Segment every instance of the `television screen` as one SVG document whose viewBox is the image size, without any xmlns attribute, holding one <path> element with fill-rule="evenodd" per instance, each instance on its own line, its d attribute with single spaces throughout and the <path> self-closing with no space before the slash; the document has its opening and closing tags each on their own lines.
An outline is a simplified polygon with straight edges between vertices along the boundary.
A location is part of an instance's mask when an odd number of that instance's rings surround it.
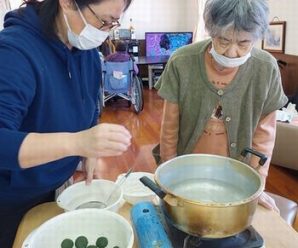
<svg viewBox="0 0 298 248">
<path fill-rule="evenodd" d="M 192 43 L 192 32 L 146 32 L 145 34 L 146 46 L 146 56 L 162 56 L 166 55 L 170 56 L 174 51 L 183 46 Z"/>
</svg>

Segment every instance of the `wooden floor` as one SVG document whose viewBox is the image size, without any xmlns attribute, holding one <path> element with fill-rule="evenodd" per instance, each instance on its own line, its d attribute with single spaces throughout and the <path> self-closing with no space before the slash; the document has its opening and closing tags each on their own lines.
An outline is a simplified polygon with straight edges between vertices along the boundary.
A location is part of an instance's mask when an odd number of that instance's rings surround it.
<svg viewBox="0 0 298 248">
<path fill-rule="evenodd" d="M 135 171 L 140 171 L 155 172 L 156 164 L 151 154 L 152 148 L 158 143 L 161 118 L 163 104 L 161 99 L 157 94 L 155 90 L 148 90 L 148 88 L 144 87 L 144 109 L 139 115 L 135 114 L 132 108 L 128 108 L 127 102 L 124 100 L 113 101 L 107 104 L 102 113 L 101 122 L 117 123 L 126 126 L 128 130 L 132 133 L 132 144 L 130 148 L 126 153 L 119 157 L 111 158 L 106 159 L 107 165 L 100 172 L 102 177 L 108 179 L 115 180 L 117 175 L 124 172 L 133 166 Z M 266 190 L 286 197 L 295 201 L 298 202 L 298 171 L 291 171 L 284 168 L 272 165 L 270 168 L 268 179 L 267 178 Z"/>
</svg>

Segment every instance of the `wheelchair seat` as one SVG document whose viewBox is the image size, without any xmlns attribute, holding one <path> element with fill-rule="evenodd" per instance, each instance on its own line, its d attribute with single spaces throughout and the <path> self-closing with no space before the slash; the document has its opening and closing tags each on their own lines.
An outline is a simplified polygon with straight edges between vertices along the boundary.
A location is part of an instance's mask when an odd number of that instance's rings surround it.
<svg viewBox="0 0 298 248">
<path fill-rule="evenodd" d="M 132 104 L 136 113 L 142 112 L 143 106 L 143 89 L 141 80 L 134 74 L 134 69 L 133 62 L 134 61 L 130 60 L 125 62 L 118 62 L 104 61 L 102 65 L 103 80 L 102 87 L 102 103 L 104 107 L 105 102 L 114 97 L 118 96 L 127 100 Z"/>
</svg>

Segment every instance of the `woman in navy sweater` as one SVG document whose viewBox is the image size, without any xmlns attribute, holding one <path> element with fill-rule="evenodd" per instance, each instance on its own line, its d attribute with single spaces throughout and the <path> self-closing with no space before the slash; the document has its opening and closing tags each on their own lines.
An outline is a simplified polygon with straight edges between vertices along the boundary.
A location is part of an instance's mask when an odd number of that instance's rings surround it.
<svg viewBox="0 0 298 248">
<path fill-rule="evenodd" d="M 27 0 L 25 5 L 19 9 L 8 13 L 5 18 L 4 29 L 0 34 L 0 248 L 11 248 L 18 225 L 23 215 L 32 207 L 43 202 L 54 200 L 54 191 L 72 176 L 80 160 L 84 160 L 87 170 L 96 167 L 97 160 L 101 157 L 119 155 L 126 151 L 130 143 L 131 135 L 124 126 L 109 124 L 97 124 L 98 115 L 97 104 L 99 83 L 101 79 L 99 55 L 95 48 L 99 46 L 107 37 L 110 30 L 120 25 L 118 19 L 130 4 L 132 0 L 47 0 L 40 2 L 36 0 Z"/>
</svg>

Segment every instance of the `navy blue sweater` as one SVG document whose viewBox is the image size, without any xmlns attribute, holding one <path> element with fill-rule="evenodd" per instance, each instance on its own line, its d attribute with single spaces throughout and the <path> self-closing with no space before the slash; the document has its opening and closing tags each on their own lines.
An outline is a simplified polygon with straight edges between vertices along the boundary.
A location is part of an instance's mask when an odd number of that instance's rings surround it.
<svg viewBox="0 0 298 248">
<path fill-rule="evenodd" d="M 86 51 L 82 51 L 75 49 L 70 50 L 58 39 L 50 38 L 43 34 L 38 15 L 33 7 L 27 6 L 20 12 L 15 11 L 7 14 L 5 18 L 4 29 L 0 34 L 0 204 L 0 210 L 29 206 L 34 199 L 54 190 L 65 182 L 73 173 L 79 161 L 79 157 L 69 157 L 32 168 L 28 169 L 21 169 L 18 160 L 18 154 L 21 144 L 28 133 L 33 132 L 41 133 L 64 132 L 75 132 L 89 128 L 96 123 L 98 115 L 96 105 L 101 72 L 99 57 L 95 49 Z"/>
</svg>

